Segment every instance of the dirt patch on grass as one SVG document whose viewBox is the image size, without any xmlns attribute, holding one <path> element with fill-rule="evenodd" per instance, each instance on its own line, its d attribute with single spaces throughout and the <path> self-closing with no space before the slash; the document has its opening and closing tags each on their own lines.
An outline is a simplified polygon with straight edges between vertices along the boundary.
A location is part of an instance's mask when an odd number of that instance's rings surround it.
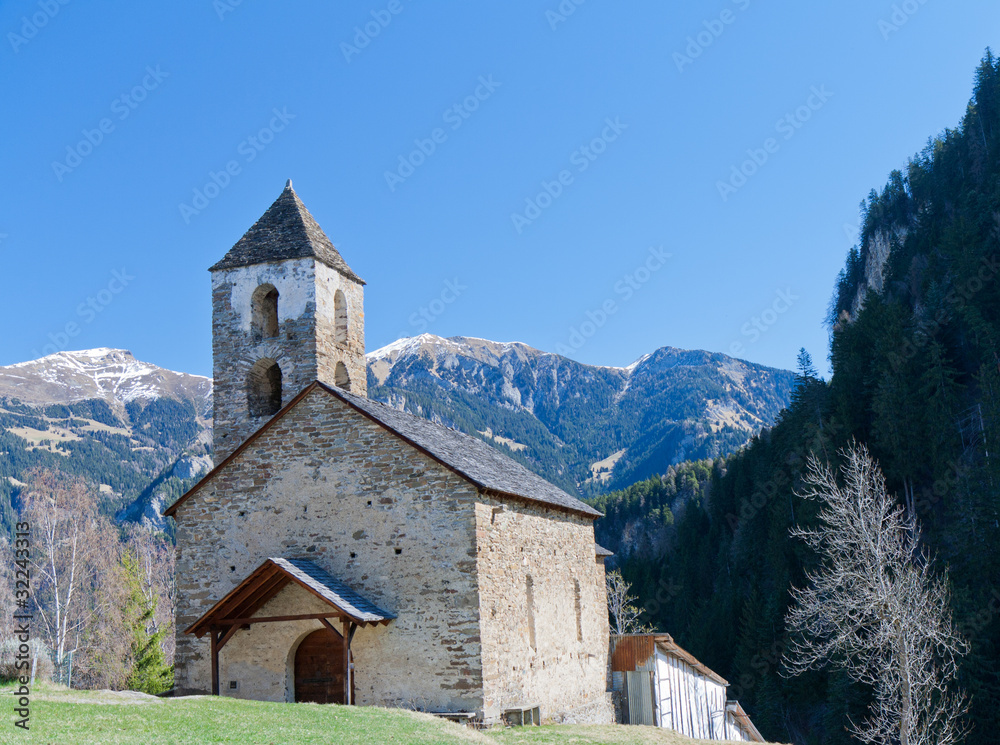
<svg viewBox="0 0 1000 745">
<path fill-rule="evenodd" d="M 59 686 L 46 686 L 41 688 L 36 688 L 32 693 L 32 699 L 75 704 L 119 705 L 164 704 L 164 699 L 148 694 L 136 691 L 90 690 L 81 690 L 69 689 Z"/>
</svg>

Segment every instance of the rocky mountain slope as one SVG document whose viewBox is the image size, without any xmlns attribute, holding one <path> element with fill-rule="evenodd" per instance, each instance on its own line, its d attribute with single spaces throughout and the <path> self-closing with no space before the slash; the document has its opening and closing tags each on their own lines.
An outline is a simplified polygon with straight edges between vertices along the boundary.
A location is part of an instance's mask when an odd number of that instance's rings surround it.
<svg viewBox="0 0 1000 745">
<path fill-rule="evenodd" d="M 572 493 L 591 496 L 665 470 L 671 463 L 732 452 L 773 419 L 787 403 L 794 375 L 714 354 L 663 348 L 624 368 L 588 366 L 517 343 L 501 343 L 465 337 L 445 338 L 426 335 L 403 339 L 368 355 L 369 396 L 480 437 Z M 0 369 L 0 529 L 12 519 L 11 504 L 30 469 L 44 466 L 82 475 L 99 484 L 106 497 L 106 509 L 122 518 L 165 530 L 161 509 L 211 468 L 212 381 L 208 378 L 169 371 L 135 359 L 127 350 L 99 349 L 62 353 Z"/>
<path fill-rule="evenodd" d="M 97 349 L 79 352 L 64 352 L 33 361 L 0 368 L 0 529 L 11 522 L 11 499 L 16 497 L 27 471 L 39 467 L 52 468 L 83 476 L 101 485 L 107 511 L 160 528 L 164 526 L 156 512 L 210 467 L 212 382 L 208 378 L 169 371 L 135 359 L 127 350 Z"/>
<path fill-rule="evenodd" d="M 585 495 L 625 486 L 682 461 L 726 454 L 738 448 L 764 426 L 769 426 L 788 402 L 795 377 L 791 372 L 766 368 L 719 354 L 664 347 L 623 368 L 589 366 L 518 343 L 500 343 L 468 337 L 442 338 L 426 334 L 401 340 L 368 354 L 369 396 L 482 438 L 568 491 Z"/>
</svg>

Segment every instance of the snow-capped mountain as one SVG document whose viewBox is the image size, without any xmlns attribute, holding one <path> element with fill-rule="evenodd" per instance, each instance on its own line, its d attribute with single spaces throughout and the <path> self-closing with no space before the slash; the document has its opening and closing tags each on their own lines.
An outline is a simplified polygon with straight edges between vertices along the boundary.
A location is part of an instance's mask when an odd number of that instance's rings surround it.
<svg viewBox="0 0 1000 745">
<path fill-rule="evenodd" d="M 94 399 L 104 400 L 114 409 L 122 409 L 132 401 L 148 402 L 160 398 L 177 398 L 194 402 L 200 416 L 211 418 L 212 382 L 210 378 L 174 372 L 138 360 L 127 350 L 100 348 L 85 351 L 62 352 L 35 360 L 0 368 L 0 398 L 17 399 L 26 404 L 68 404 Z"/>
<path fill-rule="evenodd" d="M 707 352 L 662 348 L 625 367 L 588 366 L 517 342 L 503 343 L 470 337 L 443 338 L 426 334 L 402 339 L 367 355 L 370 397 L 479 437 L 565 489 L 583 495 L 599 493 L 666 470 L 673 462 L 730 453 L 769 423 L 788 402 L 795 375 Z M 209 378 L 171 371 L 135 359 L 129 351 L 105 348 L 59 354 L 0 368 L 0 521 L 10 516 L 10 501 L 32 468 L 54 468 L 85 476 L 102 487 L 108 506 L 122 518 L 165 529 L 159 512 L 211 467 L 212 382 Z"/>
<path fill-rule="evenodd" d="M 180 495 L 193 480 L 211 468 L 212 381 L 206 377 L 174 372 L 135 359 L 129 351 L 103 348 L 76 352 L 64 352 L 27 362 L 0 368 L 0 520 L 9 519 L 11 498 L 37 467 L 60 470 L 85 477 L 100 486 L 108 512 L 129 508 L 121 515 L 160 530 L 167 526 L 154 508 Z"/>
<path fill-rule="evenodd" d="M 587 493 L 623 486 L 664 470 L 672 463 L 730 453 L 772 422 L 789 401 L 795 374 L 757 365 L 723 355 L 664 347 L 624 367 L 589 366 L 517 342 L 501 343 L 470 337 L 443 338 L 425 334 L 400 340 L 368 354 L 369 396 L 478 436 L 504 450 L 546 478 L 568 490 Z"/>
</svg>

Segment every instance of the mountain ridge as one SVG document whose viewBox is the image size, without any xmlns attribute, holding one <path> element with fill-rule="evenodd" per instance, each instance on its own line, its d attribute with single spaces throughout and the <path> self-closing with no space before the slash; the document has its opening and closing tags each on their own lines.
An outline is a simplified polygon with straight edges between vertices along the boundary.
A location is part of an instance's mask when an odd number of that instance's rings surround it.
<svg viewBox="0 0 1000 745">
<path fill-rule="evenodd" d="M 664 347 L 642 356 L 626 367 L 588 365 L 517 342 L 500 342 L 465 336 L 446 338 L 424 334 L 399 340 L 367 354 L 370 398 L 478 437 L 575 496 L 587 497 L 664 470 L 674 462 L 732 452 L 770 422 L 787 402 L 794 375 L 711 352 Z M 158 530 L 170 529 L 158 512 L 212 466 L 212 379 L 176 372 L 137 360 L 127 349 L 101 348 L 56 354 L 0 368 L 0 523 L 11 514 L 9 505 L 32 467 L 56 468 L 87 477 L 103 486 L 108 511 Z"/>
<path fill-rule="evenodd" d="M 772 422 L 790 398 L 795 374 L 711 352 L 664 347 L 642 356 L 626 367 L 588 365 L 517 342 L 499 342 L 464 336 L 445 338 L 424 334 L 401 339 L 368 354 L 369 396 L 484 439 L 571 493 L 586 495 L 639 480 L 685 459 L 710 457 L 731 452 Z"/>
</svg>

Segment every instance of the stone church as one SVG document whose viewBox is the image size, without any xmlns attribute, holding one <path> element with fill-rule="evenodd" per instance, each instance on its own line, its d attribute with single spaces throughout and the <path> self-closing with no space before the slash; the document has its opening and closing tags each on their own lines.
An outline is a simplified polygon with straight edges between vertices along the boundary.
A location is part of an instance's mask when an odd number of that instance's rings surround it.
<svg viewBox="0 0 1000 745">
<path fill-rule="evenodd" d="M 362 279 L 349 267 L 289 184 L 268 210 L 212 269 L 215 468 L 164 513 L 176 521 L 177 634 L 175 690 L 262 700 L 401 706 L 495 721 L 510 710 L 539 706 L 542 718 L 558 721 L 612 722 L 606 674 L 609 634 L 605 591 L 604 550 L 594 544 L 593 520 L 600 514 L 476 438 L 367 399 Z"/>
</svg>

